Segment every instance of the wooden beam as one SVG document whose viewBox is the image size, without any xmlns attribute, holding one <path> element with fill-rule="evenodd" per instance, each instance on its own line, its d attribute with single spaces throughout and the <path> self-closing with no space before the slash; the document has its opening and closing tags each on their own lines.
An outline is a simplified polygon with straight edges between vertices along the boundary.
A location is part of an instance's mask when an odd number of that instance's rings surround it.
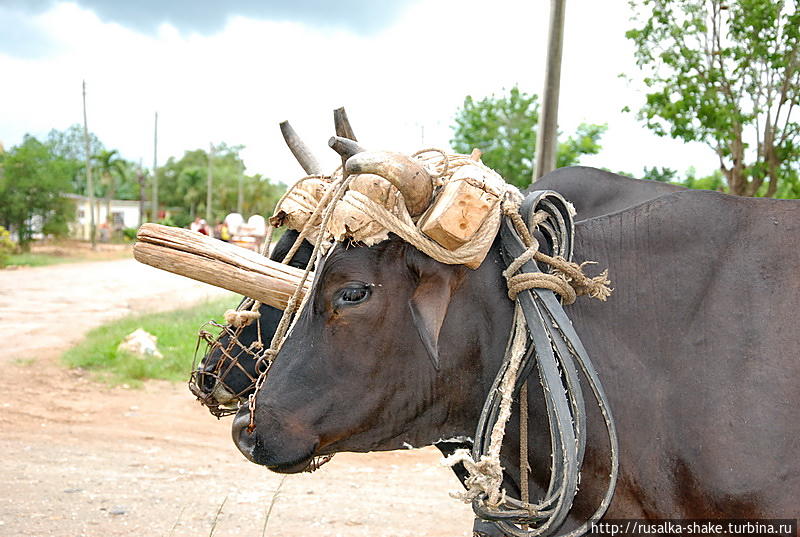
<svg viewBox="0 0 800 537">
<path fill-rule="evenodd" d="M 285 309 L 288 300 L 295 291 L 304 271 L 269 259 L 254 252 L 189 230 L 155 224 L 143 224 L 137 234 L 137 242 L 134 246 L 134 256 L 139 262 L 235 292 L 280 309 Z M 311 273 L 303 288 L 303 295 L 309 291 L 313 277 Z"/>
</svg>

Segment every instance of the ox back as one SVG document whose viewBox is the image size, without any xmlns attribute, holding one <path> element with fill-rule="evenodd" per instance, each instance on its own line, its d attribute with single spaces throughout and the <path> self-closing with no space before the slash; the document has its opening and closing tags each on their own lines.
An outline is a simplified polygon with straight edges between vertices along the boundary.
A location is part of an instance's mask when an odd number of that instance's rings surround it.
<svg viewBox="0 0 800 537">
<path fill-rule="evenodd" d="M 677 191 L 687 190 L 686 188 L 668 183 L 635 179 L 610 172 L 589 167 L 576 166 L 556 169 L 537 180 L 528 190 L 553 190 L 559 193 L 572 203 L 577 211 L 576 220 L 584 220 L 613 213 Z"/>
<path fill-rule="evenodd" d="M 687 191 L 668 195 L 620 213 L 584 221 L 576 227 L 576 258 L 595 260 L 611 273 L 616 289 L 606 304 L 585 299 L 566 309 L 600 372 L 616 418 L 620 442 L 620 481 L 608 517 L 795 517 L 800 505 L 800 420 L 797 413 L 800 406 L 800 342 L 797 337 L 797 319 L 800 312 L 800 251 L 793 243 L 800 232 L 800 203 L 795 201 L 739 198 L 707 191 Z M 587 455 L 589 473 L 582 481 L 583 490 L 594 488 L 606 454 L 595 451 Z M 603 430 L 591 430 L 590 446 L 602 442 Z M 592 508 L 579 496 L 577 508 L 585 514 Z"/>
</svg>

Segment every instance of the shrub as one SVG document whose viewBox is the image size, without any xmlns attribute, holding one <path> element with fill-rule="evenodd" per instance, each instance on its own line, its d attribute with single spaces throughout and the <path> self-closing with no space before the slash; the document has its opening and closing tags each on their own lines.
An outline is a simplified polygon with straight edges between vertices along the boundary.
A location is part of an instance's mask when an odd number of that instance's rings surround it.
<svg viewBox="0 0 800 537">
<path fill-rule="evenodd" d="M 0 267 L 4 267 L 6 264 L 9 257 L 16 249 L 16 244 L 11 240 L 9 232 L 4 227 L 0 226 Z"/>
<path fill-rule="evenodd" d="M 131 242 L 135 241 L 138 229 L 134 227 L 130 227 L 132 228 L 124 228 L 122 231 L 123 236 L 126 241 Z"/>
</svg>

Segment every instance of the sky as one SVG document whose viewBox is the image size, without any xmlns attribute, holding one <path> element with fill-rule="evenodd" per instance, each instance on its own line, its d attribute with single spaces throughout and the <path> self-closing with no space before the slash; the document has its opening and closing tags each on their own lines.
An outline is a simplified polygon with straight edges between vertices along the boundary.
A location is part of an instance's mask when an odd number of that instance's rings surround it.
<svg viewBox="0 0 800 537">
<path fill-rule="evenodd" d="M 448 148 L 454 116 L 468 94 L 476 98 L 499 94 L 516 85 L 530 94 L 542 92 L 550 2 L 546 0 L 432 0 L 428 1 L 322 0 L 143 0 L 120 2 L 113 0 L 0 0 L 0 141 L 7 148 L 20 143 L 26 132 L 43 138 L 52 128 L 63 129 L 82 121 L 81 82 L 86 80 L 89 129 L 125 158 L 153 166 L 153 119 L 158 111 L 158 163 L 212 143 L 242 144 L 246 170 L 289 184 L 304 174 L 283 143 L 278 124 L 287 118 L 327 170 L 336 167 L 338 158 L 326 145 L 333 132 L 332 109 L 345 106 L 357 138 L 366 148 L 410 152 L 425 147 Z M 632 16 L 624 0 L 567 0 L 558 128 L 568 135 L 582 122 L 608 124 L 599 155 L 582 158 L 582 164 L 640 175 L 644 166 L 666 166 L 685 172 L 690 166 L 705 175 L 718 166 L 714 153 L 704 145 L 657 137 L 623 107 L 638 109 L 644 98 L 630 43 L 623 37 Z"/>
</svg>

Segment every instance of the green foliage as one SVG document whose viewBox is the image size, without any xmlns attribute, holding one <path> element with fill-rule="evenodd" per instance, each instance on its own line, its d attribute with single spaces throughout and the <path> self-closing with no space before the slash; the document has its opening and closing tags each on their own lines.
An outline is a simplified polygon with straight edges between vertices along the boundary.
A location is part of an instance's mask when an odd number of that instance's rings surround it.
<svg viewBox="0 0 800 537">
<path fill-rule="evenodd" d="M 16 244 L 11 239 L 10 234 L 4 227 L 0 226 L 0 268 L 6 266 L 10 257 L 16 249 Z"/>
<path fill-rule="evenodd" d="M 93 164 L 92 162 L 93 170 L 97 172 L 104 192 L 104 196 L 108 199 L 114 198 L 116 189 L 119 183 L 124 182 L 126 178 L 126 167 L 123 159 L 119 156 L 119 152 L 116 150 L 103 150 L 92 156 Z"/>
<path fill-rule="evenodd" d="M 655 167 L 650 168 L 644 167 L 642 179 L 651 180 L 662 182 L 677 182 L 677 170 L 664 167 L 659 168 Z"/>
<path fill-rule="evenodd" d="M 569 137 L 563 142 L 559 143 L 558 152 L 556 158 L 556 168 L 560 167 L 573 166 L 578 164 L 582 155 L 590 155 L 597 154 L 601 150 L 600 139 L 607 129 L 607 125 L 598 125 L 582 123 L 577 128 L 575 135 Z"/>
<path fill-rule="evenodd" d="M 725 191 L 725 182 L 723 174 L 720 170 L 715 170 L 711 175 L 703 177 L 697 177 L 694 169 L 690 168 L 687 172 L 686 177 L 680 184 L 689 188 L 706 190 Z"/>
<path fill-rule="evenodd" d="M 85 166 L 86 158 L 83 134 L 83 127 L 79 124 L 74 124 L 62 131 L 53 128 L 48 134 L 45 143 L 50 149 L 53 156 L 61 159 L 68 164 L 72 179 L 72 191 L 82 195 L 88 195 Z M 95 155 L 105 150 L 104 146 L 97 136 L 89 132 L 90 155 Z M 95 196 L 100 196 L 101 192 L 96 183 L 95 188 Z"/>
<path fill-rule="evenodd" d="M 493 95 L 477 101 L 470 96 L 466 97 L 462 108 L 458 110 L 455 119 L 454 136 L 450 143 L 457 152 L 469 154 L 475 147 L 483 151 L 482 159 L 485 164 L 495 170 L 507 181 L 520 187 L 531 184 L 538 123 L 538 97 L 521 91 L 515 86 L 505 95 L 497 97 Z M 594 154 L 600 151 L 599 139 L 606 130 L 606 126 L 582 124 L 574 135 L 558 145 L 557 167 L 573 165 L 579 162 L 581 155 Z"/>
<path fill-rule="evenodd" d="M 75 204 L 62 194 L 75 193 L 88 196 L 83 128 L 76 124 L 62 131 L 52 129 L 44 143 L 27 134 L 21 144 L 0 155 L 0 223 L 18 235 L 21 248 L 26 249 L 35 229 L 58 237 L 66 235 L 75 217 Z M 205 216 L 207 179 L 209 158 L 205 150 L 186 151 L 181 159 L 170 158 L 166 164 L 157 170 L 159 181 L 159 198 L 162 207 L 170 209 L 169 224 L 185 227 L 198 215 Z M 90 133 L 90 159 L 93 172 L 94 196 L 97 202 L 109 205 L 111 199 L 137 200 L 152 189 L 151 178 L 146 178 L 139 167 L 121 157 L 117 149 L 106 149 L 98 137 Z M 213 220 L 218 221 L 237 209 L 240 176 L 244 167 L 239 153 L 243 147 L 221 144 L 215 148 L 211 161 L 213 180 Z M 260 175 L 243 175 L 243 212 L 245 217 L 255 214 L 269 215 L 284 189 L 283 185 L 276 185 Z"/>
<path fill-rule="evenodd" d="M 197 331 L 211 318 L 220 318 L 225 310 L 235 306 L 236 298 L 230 296 L 206 302 L 192 308 L 160 313 L 128 317 L 108 323 L 89 332 L 84 340 L 63 355 L 62 360 L 71 367 L 82 367 L 97 373 L 99 377 L 112 383 L 140 384 L 142 380 L 152 378 L 180 381 L 188 378 L 194 355 Z M 116 350 L 121 341 L 138 327 L 158 337 L 157 345 L 164 358 L 142 358 Z"/>
<path fill-rule="evenodd" d="M 21 144 L 0 155 L 0 224 L 15 231 L 21 248 L 25 249 L 31 240 L 35 225 L 39 223 L 43 230 L 54 231 L 60 234 L 66 231 L 66 223 L 70 221 L 75 207 L 62 195 L 72 190 L 72 164 L 67 159 L 54 155 L 48 145 L 27 134 Z"/>
<path fill-rule="evenodd" d="M 172 219 L 176 224 L 186 226 L 197 216 L 205 217 L 206 209 L 208 170 L 208 152 L 202 149 L 198 149 L 191 151 L 186 151 L 180 159 L 172 157 L 158 169 L 159 187 L 159 200 L 163 206 L 170 208 Z M 236 211 L 238 202 L 239 178 L 244 166 L 239 154 L 243 146 L 229 146 L 221 144 L 216 146 L 211 161 L 212 183 L 212 224 L 223 219 L 228 213 Z M 270 215 L 277 201 L 284 191 L 283 186 L 274 184 L 260 175 L 249 176 L 243 175 L 243 211 L 245 218 L 252 214 Z"/>
<path fill-rule="evenodd" d="M 125 240 L 129 242 L 135 242 L 138 230 L 138 229 L 134 227 L 132 228 L 125 228 L 122 230 L 122 234 Z"/>
<path fill-rule="evenodd" d="M 94 183 L 94 197 L 99 198 L 133 200 L 139 199 L 139 186 L 136 179 L 138 170 L 135 164 L 122 158 L 117 150 L 108 150 L 95 134 L 89 132 L 90 154 Z M 72 173 L 73 191 L 79 194 L 88 196 L 86 170 L 86 159 L 82 125 L 74 124 L 62 131 L 54 129 L 48 133 L 46 142 L 52 153 L 70 163 Z"/>
<path fill-rule="evenodd" d="M 797 0 L 631 0 L 630 5 L 635 10 L 637 27 L 625 34 L 635 45 L 635 57 L 649 91 L 638 117 L 658 135 L 705 143 L 715 151 L 731 193 L 749 196 L 796 192 L 800 173 L 800 125 L 792 116 L 800 97 L 800 62 L 797 57 L 800 46 L 800 17 Z"/>
<path fill-rule="evenodd" d="M 83 126 L 76 123 L 62 131 L 53 128 L 48 134 L 46 142 L 56 156 L 69 160 L 80 162 L 85 162 L 86 157 L 84 139 Z M 104 145 L 94 133 L 89 132 L 89 138 L 90 154 L 95 155 L 100 153 L 105 150 Z"/>
</svg>

